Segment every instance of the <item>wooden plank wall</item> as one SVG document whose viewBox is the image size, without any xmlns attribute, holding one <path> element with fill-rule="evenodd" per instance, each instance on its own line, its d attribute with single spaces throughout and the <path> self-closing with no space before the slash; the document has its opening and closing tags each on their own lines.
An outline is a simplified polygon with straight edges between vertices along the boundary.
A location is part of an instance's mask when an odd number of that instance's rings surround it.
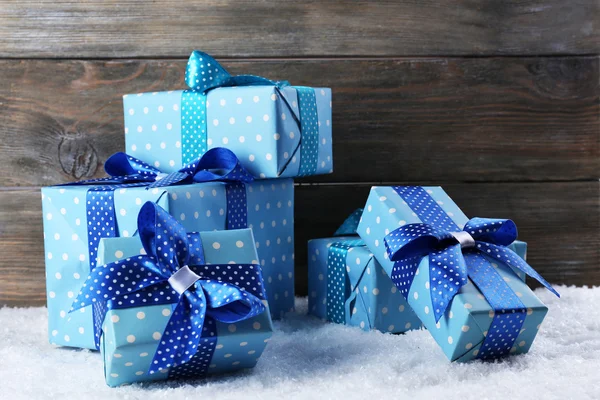
<svg viewBox="0 0 600 400">
<path fill-rule="evenodd" d="M 600 285 L 600 38 L 600 4 L 595 0 L 494 0 L 442 2 L 405 0 L 371 2 L 331 0 L 321 1 L 243 0 L 227 2 L 203 1 L 0 1 L 0 161 L 0 305 L 44 305 L 44 265 L 39 187 L 102 175 L 102 163 L 111 153 L 124 149 L 121 94 L 184 88 L 183 77 L 187 56 L 195 47 L 213 54 L 233 73 L 258 74 L 302 85 L 331 86 L 334 94 L 334 174 L 300 180 L 297 187 L 296 226 L 297 293 L 306 294 L 306 239 L 329 236 L 348 213 L 363 204 L 371 184 L 442 184 L 469 216 L 511 217 L 518 223 L 521 239 L 530 242 L 529 261 L 551 282 L 581 285 Z"/>
</svg>

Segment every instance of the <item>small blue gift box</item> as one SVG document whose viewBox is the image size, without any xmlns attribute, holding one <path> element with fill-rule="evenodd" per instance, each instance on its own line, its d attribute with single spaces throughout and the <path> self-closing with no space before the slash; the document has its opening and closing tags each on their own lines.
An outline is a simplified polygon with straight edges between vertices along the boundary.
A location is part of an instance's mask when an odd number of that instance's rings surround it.
<svg viewBox="0 0 600 400">
<path fill-rule="evenodd" d="M 233 150 L 247 169 L 257 178 L 292 177 L 332 173 L 332 135 L 331 92 L 330 88 L 316 88 L 291 86 L 286 82 L 276 82 L 254 76 L 232 76 L 220 66 L 218 62 L 205 53 L 194 51 L 189 60 L 186 75 L 186 82 L 191 89 L 183 90 L 125 95 L 123 99 L 124 109 L 126 152 L 167 172 L 171 172 L 197 158 L 209 149 L 220 146 Z"/>
<path fill-rule="evenodd" d="M 359 327 L 364 330 L 376 329 L 383 332 L 398 333 L 421 327 L 421 323 L 384 270 L 364 243 L 356 234 L 356 226 L 362 212 L 361 208 L 351 215 L 337 232 L 335 237 L 309 240 L 308 245 L 308 271 L 309 313 L 323 319 L 333 322 Z"/>
<path fill-rule="evenodd" d="M 186 378 L 251 368 L 256 364 L 272 333 L 272 325 L 251 229 L 189 233 L 160 207 L 147 202 L 140 212 L 140 237 L 102 239 L 99 246 L 98 265 L 91 273 L 74 303 L 74 308 L 90 304 L 99 309 L 98 331 L 106 381 L 109 386 L 117 386 L 128 383 L 173 378 Z"/>
<path fill-rule="evenodd" d="M 547 312 L 546 308 L 525 283 L 525 274 L 535 278 L 556 294 L 552 287 L 524 261 L 525 246 L 522 242 L 510 245 L 516 238 L 516 228 L 512 221 L 475 218 L 470 221 L 444 191 L 439 187 L 373 187 L 371 191 L 357 231 L 417 315 L 450 360 L 465 361 L 477 358 L 486 359 L 495 358 L 514 353 L 524 353 L 528 351 Z"/>
<path fill-rule="evenodd" d="M 132 237 L 137 229 L 137 215 L 142 204 L 151 201 L 163 207 L 190 232 L 243 228 L 253 228 L 258 256 L 257 260 L 262 266 L 266 288 L 270 301 L 270 310 L 277 318 L 294 308 L 294 298 L 293 181 L 289 179 L 268 180 L 244 182 L 221 181 L 154 187 L 126 183 L 116 184 L 117 176 L 109 181 L 103 180 L 83 185 L 46 187 L 42 189 L 42 199 L 46 260 L 46 277 L 49 341 L 56 345 L 96 349 L 93 336 L 94 310 L 89 306 L 74 313 L 68 313 L 69 307 L 87 275 L 95 265 L 100 237 Z M 119 152 L 116 157 L 128 160 L 127 170 L 134 162 Z M 147 167 L 141 175 L 147 178 L 153 175 Z M 236 220 L 238 214 L 245 214 L 246 221 Z M 161 182 L 169 181 L 173 176 L 165 176 Z M 246 204 L 235 200 L 245 196 Z M 127 175 L 127 183 L 134 175 Z M 155 181 L 153 177 L 147 185 Z"/>
</svg>

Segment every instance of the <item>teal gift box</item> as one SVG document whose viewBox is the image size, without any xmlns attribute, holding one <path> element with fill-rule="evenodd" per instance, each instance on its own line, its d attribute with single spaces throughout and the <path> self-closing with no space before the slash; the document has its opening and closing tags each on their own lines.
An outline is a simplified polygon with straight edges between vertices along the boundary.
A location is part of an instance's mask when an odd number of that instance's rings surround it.
<svg viewBox="0 0 600 400">
<path fill-rule="evenodd" d="M 88 243 L 87 197 L 95 186 L 56 186 L 43 188 L 42 192 L 49 341 L 58 345 L 94 349 L 93 316 L 91 306 L 72 313 L 68 312 L 75 295 L 79 292 L 85 278 L 90 272 L 90 247 Z M 293 201 L 294 188 L 292 179 L 256 181 L 244 184 L 247 198 L 247 209 L 248 227 L 253 229 L 258 256 L 257 261 L 261 264 L 271 311 L 276 318 L 294 308 L 294 262 Z M 227 210 L 226 182 L 208 182 L 196 184 L 155 188 L 137 187 L 115 189 L 113 193 L 117 237 L 132 237 L 137 229 L 136 221 L 139 210 L 146 201 L 152 201 L 164 208 L 172 215 L 190 232 L 217 230 L 225 230 Z"/>
<path fill-rule="evenodd" d="M 131 94 L 123 96 L 126 151 L 149 164 L 159 167 L 165 172 L 173 172 L 215 147 L 226 147 L 236 154 L 245 168 L 257 178 L 293 177 L 331 173 L 333 168 L 332 155 L 332 133 L 331 90 L 327 88 L 315 88 L 291 86 L 285 82 L 276 82 L 254 76 L 231 76 L 209 55 L 195 51 L 190 58 L 185 79 L 191 89 L 151 93 Z"/>
<path fill-rule="evenodd" d="M 374 329 L 384 332 L 399 333 L 421 327 L 421 323 L 382 267 L 364 243 L 355 233 L 356 225 L 363 210 L 358 210 L 351 215 L 337 232 L 335 237 L 308 240 L 308 269 L 309 313 L 324 320 L 359 327 L 366 331 Z"/>
<path fill-rule="evenodd" d="M 416 258 L 417 267 L 406 295 L 408 303 L 442 349 L 445 355 L 452 361 L 467 361 L 477 358 L 494 320 L 496 313 L 480 289 L 469 279 L 466 283 L 450 301 L 445 312 L 436 323 L 432 294 L 432 283 L 439 272 L 434 265 L 430 265 L 428 257 Z M 439 187 L 372 187 L 357 232 L 392 279 L 401 277 L 404 271 L 394 272 L 394 262 L 390 260 L 387 248 L 390 233 L 403 226 L 409 227 L 409 224 L 436 223 L 447 219 L 462 229 L 469 220 L 447 194 Z M 509 352 L 516 354 L 528 352 L 548 310 L 525 283 L 525 274 L 517 269 L 491 258 L 487 258 L 493 269 L 516 295 L 526 310 L 523 323 Z M 405 188 L 419 192 L 419 200 L 409 204 L 400 194 Z M 508 247 L 524 259 L 526 250 L 526 243 L 516 242 Z"/>
<path fill-rule="evenodd" d="M 104 371 L 106 382 L 111 387 L 129 383 L 156 380 L 162 380 L 175 377 L 190 377 L 194 375 L 180 375 L 170 368 L 164 369 L 152 374 L 148 372 L 170 318 L 176 307 L 176 304 L 164 304 L 112 309 L 107 312 L 103 323 L 100 349 L 104 360 Z M 267 301 L 262 300 L 268 310 L 256 316 L 239 322 L 228 324 L 217 321 L 205 322 L 215 324 L 216 337 L 206 374 L 220 374 L 254 367 L 270 339 L 273 330 Z M 204 251 L 206 274 L 210 278 L 213 264 L 226 264 L 234 270 L 237 265 L 230 264 L 233 258 L 238 263 L 255 263 L 257 256 L 251 229 L 201 232 L 199 234 Z M 138 237 L 101 239 L 97 261 L 99 266 L 139 255 L 142 245 Z M 198 351 L 206 351 L 203 347 Z"/>
</svg>

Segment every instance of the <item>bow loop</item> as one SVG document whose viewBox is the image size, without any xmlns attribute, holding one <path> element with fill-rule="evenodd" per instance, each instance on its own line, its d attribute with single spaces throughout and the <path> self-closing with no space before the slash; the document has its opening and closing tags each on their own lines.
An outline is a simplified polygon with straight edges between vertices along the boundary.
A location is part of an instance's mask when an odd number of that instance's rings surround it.
<svg viewBox="0 0 600 400">
<path fill-rule="evenodd" d="M 245 291 L 234 285 L 214 280 L 201 280 L 196 283 L 196 292 L 201 288 L 204 292 L 208 306 L 207 314 L 217 320 L 224 323 L 233 323 L 253 317 L 261 313 L 265 310 L 265 306 L 259 298 Z"/>
<path fill-rule="evenodd" d="M 148 176 L 148 180 L 152 180 L 161 172 L 158 169 L 142 161 L 123 152 L 117 152 L 108 158 L 104 165 L 105 172 L 112 177 L 122 177 L 120 176 L 142 179 Z"/>
<path fill-rule="evenodd" d="M 452 237 L 451 233 L 442 231 L 430 225 L 421 223 L 416 223 L 403 226 L 389 233 L 384 239 L 386 247 L 390 260 L 395 261 L 407 258 L 419 256 L 423 256 L 437 249 L 441 241 Z"/>
<path fill-rule="evenodd" d="M 193 182 L 199 182 L 222 181 L 229 182 L 252 182 L 254 179 L 253 175 L 244 168 L 235 154 L 227 148 L 213 148 L 206 152 L 202 158 L 198 162 L 193 175 Z"/>
<path fill-rule="evenodd" d="M 516 225 L 511 219 L 496 219 L 480 218 L 476 217 L 469 220 L 463 230 L 471 235 L 476 240 L 503 246 L 507 246 L 514 242 L 517 238 L 517 230 Z"/>
<path fill-rule="evenodd" d="M 167 278 L 181 268 L 188 264 L 190 256 L 188 237 L 184 227 L 175 221 L 176 220 L 163 209 L 154 203 L 149 201 L 142 206 L 138 215 L 138 230 L 144 249 L 148 255 L 154 256 L 157 260 L 163 274 L 168 274 Z"/>
<path fill-rule="evenodd" d="M 194 49 L 188 60 L 185 77 L 185 82 L 192 90 L 205 93 L 212 89 L 220 87 L 237 86 L 268 85 L 276 85 L 281 84 L 262 77 L 251 75 L 245 75 L 233 76 L 212 57 L 203 52 Z M 286 82 L 282 82 L 283 85 L 290 85 Z"/>
</svg>

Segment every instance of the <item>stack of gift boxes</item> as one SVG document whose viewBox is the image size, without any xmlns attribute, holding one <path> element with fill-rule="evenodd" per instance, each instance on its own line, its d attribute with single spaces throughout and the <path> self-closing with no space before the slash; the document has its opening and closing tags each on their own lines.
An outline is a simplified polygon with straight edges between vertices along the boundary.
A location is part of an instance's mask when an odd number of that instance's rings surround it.
<svg viewBox="0 0 600 400">
<path fill-rule="evenodd" d="M 294 177 L 332 173 L 331 92 L 328 88 L 299 87 L 254 76 L 232 76 L 207 54 L 194 51 L 186 69 L 187 90 L 124 95 L 126 152 L 109 157 L 104 167 L 110 177 L 42 189 L 50 342 L 58 345 L 102 350 L 106 381 L 112 386 L 138 381 L 187 377 L 253 367 L 273 332 L 271 318 L 280 318 L 294 307 Z M 309 313 L 333 322 L 394 333 L 426 326 L 450 360 L 497 357 L 511 352 L 527 352 L 547 310 L 524 283 L 526 273 L 540 279 L 525 262 L 525 243 L 515 241 L 516 231 L 508 220 L 469 220 L 439 187 L 374 187 L 364 208 L 353 213 L 330 238 L 309 241 Z M 509 258 L 485 253 L 482 245 Z"/>
</svg>

